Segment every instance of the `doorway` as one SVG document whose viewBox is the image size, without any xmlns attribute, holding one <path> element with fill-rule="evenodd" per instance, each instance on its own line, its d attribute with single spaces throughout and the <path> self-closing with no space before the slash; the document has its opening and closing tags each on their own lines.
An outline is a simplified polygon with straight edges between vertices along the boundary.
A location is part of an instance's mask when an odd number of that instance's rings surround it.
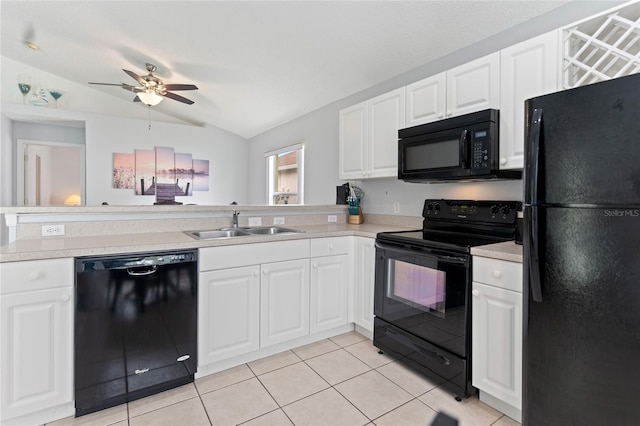
<svg viewBox="0 0 640 426">
<path fill-rule="evenodd" d="M 17 204 L 27 206 L 85 205 L 85 146 L 80 144 L 17 139 L 17 174 Z"/>
</svg>

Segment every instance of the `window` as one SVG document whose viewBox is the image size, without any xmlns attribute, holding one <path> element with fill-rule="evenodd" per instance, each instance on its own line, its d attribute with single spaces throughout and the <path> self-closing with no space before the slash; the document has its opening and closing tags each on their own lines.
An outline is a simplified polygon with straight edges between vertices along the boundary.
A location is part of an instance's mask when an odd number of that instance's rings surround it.
<svg viewBox="0 0 640 426">
<path fill-rule="evenodd" d="M 303 166 L 304 148 L 302 144 L 297 144 L 265 153 L 265 157 L 267 161 L 267 196 L 269 205 L 284 204 L 304 204 L 303 189 Z"/>
</svg>

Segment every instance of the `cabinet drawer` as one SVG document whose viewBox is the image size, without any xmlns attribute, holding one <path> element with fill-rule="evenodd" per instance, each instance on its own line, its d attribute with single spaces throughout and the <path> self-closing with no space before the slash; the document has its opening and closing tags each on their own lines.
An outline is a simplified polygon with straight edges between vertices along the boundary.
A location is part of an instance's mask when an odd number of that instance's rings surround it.
<svg viewBox="0 0 640 426">
<path fill-rule="evenodd" d="M 4 263 L 0 263 L 0 294 L 7 294 L 26 291 L 39 290 L 62 287 L 74 286 L 74 265 L 72 257 L 64 259 L 52 259 Z"/>
<path fill-rule="evenodd" d="M 244 244 L 220 247 L 201 248 L 199 251 L 199 270 L 204 271 L 231 268 L 305 258 L 309 258 L 309 239 L 302 239 L 277 242 L 272 242 Z"/>
<path fill-rule="evenodd" d="M 311 257 L 315 257 L 348 254 L 349 250 L 349 237 L 331 237 L 327 238 L 323 238 L 311 239 Z"/>
<path fill-rule="evenodd" d="M 522 292 L 522 264 L 520 263 L 501 260 L 474 256 L 473 261 L 473 281 L 514 291 Z"/>
</svg>

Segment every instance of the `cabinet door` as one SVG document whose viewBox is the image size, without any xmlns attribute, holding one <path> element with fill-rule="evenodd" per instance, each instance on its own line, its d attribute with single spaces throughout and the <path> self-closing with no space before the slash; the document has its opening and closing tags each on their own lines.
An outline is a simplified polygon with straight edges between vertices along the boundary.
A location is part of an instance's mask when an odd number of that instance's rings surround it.
<svg viewBox="0 0 640 426">
<path fill-rule="evenodd" d="M 280 343 L 309 334 L 309 258 L 290 261 L 265 264 L 261 266 L 260 345 L 264 347 Z"/>
<path fill-rule="evenodd" d="M 350 179 L 362 179 L 365 175 L 365 163 L 368 135 L 368 111 L 366 102 L 362 102 L 340 111 L 339 116 L 339 178 L 347 180 Z"/>
<path fill-rule="evenodd" d="M 447 71 L 447 118 L 491 108 L 499 109 L 500 95 L 500 53 L 496 52 L 489 55 L 467 63 Z"/>
<path fill-rule="evenodd" d="M 1 378 L 1 398 L 0 411 L 2 420 L 24 415 L 73 401 L 73 286 L 60 288 L 2 295 L 0 304 L 1 320 L 1 359 L 0 368 Z"/>
<path fill-rule="evenodd" d="M 355 320 L 356 324 L 373 333 L 373 317 L 375 270 L 375 240 L 371 238 L 358 237 L 357 244 L 357 269 L 355 287 L 355 298 L 356 302 L 355 315 Z"/>
<path fill-rule="evenodd" d="M 404 87 L 369 100 L 369 143 L 367 155 L 368 159 L 368 169 L 366 173 L 366 178 L 391 177 L 397 177 L 398 149 L 398 130 L 405 127 L 405 91 Z"/>
<path fill-rule="evenodd" d="M 521 409 L 522 391 L 522 293 L 502 289 L 474 282 L 472 293 L 473 297 L 472 314 L 472 385 L 509 404 L 517 409 Z"/>
<path fill-rule="evenodd" d="M 348 293 L 349 255 L 338 255 L 311 259 L 310 306 L 310 332 L 313 333 L 348 324 Z"/>
<path fill-rule="evenodd" d="M 409 85 L 406 88 L 406 127 L 411 127 L 417 125 L 435 121 L 445 118 L 446 108 L 446 72 L 432 76 Z"/>
<path fill-rule="evenodd" d="M 522 169 L 524 162 L 524 131 L 525 127 L 524 118 L 524 101 L 529 98 L 557 91 L 559 87 L 560 72 L 558 59 L 559 55 L 558 31 L 553 31 L 507 48 L 501 51 L 501 78 L 500 125 L 500 169 Z"/>
<path fill-rule="evenodd" d="M 200 274 L 199 279 L 198 321 L 199 327 L 199 348 L 198 361 L 201 366 L 259 349 L 260 271 L 260 266 L 254 266 L 205 272 Z"/>
</svg>

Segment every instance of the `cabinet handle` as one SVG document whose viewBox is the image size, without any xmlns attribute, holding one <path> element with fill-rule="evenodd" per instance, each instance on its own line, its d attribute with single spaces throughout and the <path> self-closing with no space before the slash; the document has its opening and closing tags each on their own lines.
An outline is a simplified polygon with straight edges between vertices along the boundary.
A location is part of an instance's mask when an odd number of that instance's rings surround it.
<svg viewBox="0 0 640 426">
<path fill-rule="evenodd" d="M 317 269 L 318 268 L 318 264 L 316 263 L 315 263 L 312 265 L 314 266 L 312 267 Z"/>
<path fill-rule="evenodd" d="M 477 289 L 473 289 L 475 290 L 472 290 L 472 295 L 475 296 L 479 296 L 480 294 L 480 293 Z"/>
<path fill-rule="evenodd" d="M 454 114 L 451 112 L 447 112 L 446 116 L 447 115 L 449 117 L 450 117 Z"/>
<path fill-rule="evenodd" d="M 500 160 L 500 164 L 503 165 L 507 164 L 507 159 L 505 158 L 501 158 Z"/>
<path fill-rule="evenodd" d="M 501 271 L 497 270 L 493 270 L 492 274 L 494 278 L 500 278 L 502 275 Z"/>
<path fill-rule="evenodd" d="M 441 113 L 442 114 L 438 114 L 437 117 L 441 119 L 442 118 L 445 116 Z"/>
<path fill-rule="evenodd" d="M 258 276 L 259 274 L 258 270 L 257 272 L 256 270 L 253 274 L 254 276 Z"/>
<path fill-rule="evenodd" d="M 266 269 L 264 269 L 263 272 L 264 275 L 267 275 L 268 274 L 268 270 Z"/>
<path fill-rule="evenodd" d="M 66 295 L 63 295 L 58 299 L 62 302 L 68 302 L 70 300 L 70 296 L 65 294 Z"/>
<path fill-rule="evenodd" d="M 35 271 L 31 272 L 30 272 L 27 277 L 29 281 L 36 281 L 39 277 L 40 276 L 39 272 Z"/>
<path fill-rule="evenodd" d="M 329 244 L 328 248 L 330 251 L 333 250 L 334 246 L 333 248 L 333 244 Z"/>
</svg>

